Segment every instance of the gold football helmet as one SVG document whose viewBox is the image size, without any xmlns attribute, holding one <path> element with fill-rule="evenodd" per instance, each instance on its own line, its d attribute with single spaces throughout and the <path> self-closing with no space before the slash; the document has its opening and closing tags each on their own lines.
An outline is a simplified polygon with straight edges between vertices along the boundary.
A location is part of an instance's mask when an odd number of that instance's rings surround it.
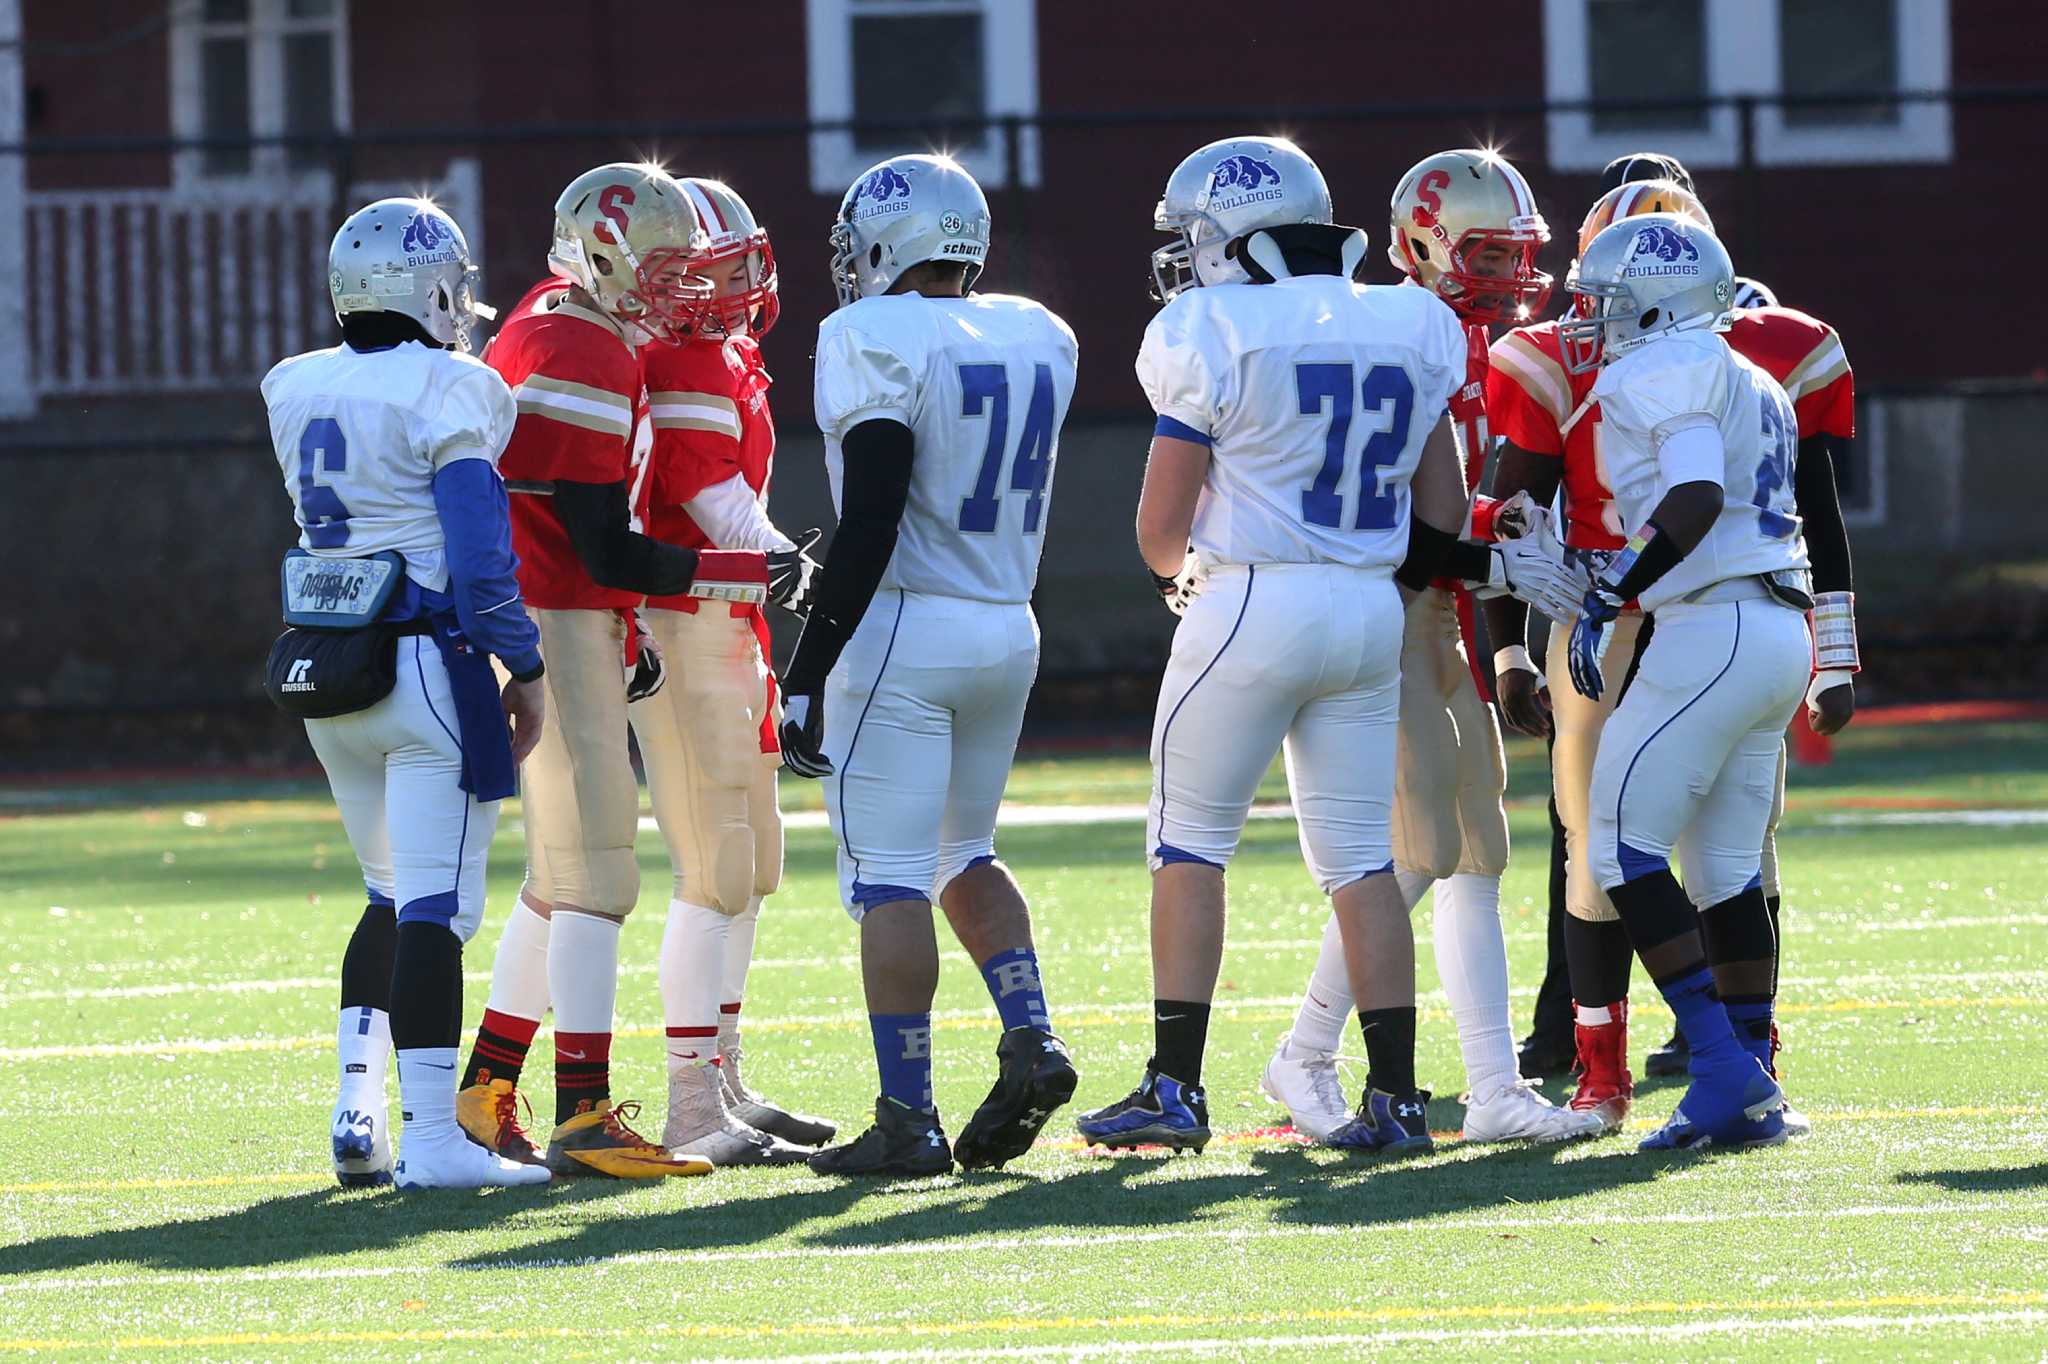
<svg viewBox="0 0 2048 1364">
<path fill-rule="evenodd" d="M 555 203 L 555 238 L 547 259 L 553 273 L 588 292 L 603 312 L 655 340 L 674 345 L 687 336 L 712 296 L 709 281 L 689 270 L 690 258 L 705 250 L 710 243 L 685 188 L 663 168 L 652 164 L 612 163 L 587 171 L 568 184 Z"/>
<path fill-rule="evenodd" d="M 1650 213 L 1674 213 L 1690 217 L 1712 231 L 1712 221 L 1697 195 L 1669 179 L 1624 183 L 1603 194 L 1588 212 L 1578 232 L 1577 253 L 1580 257 L 1598 234 L 1618 219 Z"/>
<path fill-rule="evenodd" d="M 1468 322 L 1524 321 L 1544 307 L 1553 279 L 1536 268 L 1536 251 L 1551 238 L 1526 179 L 1496 153 L 1476 148 L 1441 152 L 1418 163 L 1403 176 L 1392 197 L 1389 259 L 1400 272 L 1436 293 Z M 1513 262 L 1505 275 L 1484 274 L 1471 269 L 1474 258 L 1489 247 L 1507 247 Z"/>
</svg>

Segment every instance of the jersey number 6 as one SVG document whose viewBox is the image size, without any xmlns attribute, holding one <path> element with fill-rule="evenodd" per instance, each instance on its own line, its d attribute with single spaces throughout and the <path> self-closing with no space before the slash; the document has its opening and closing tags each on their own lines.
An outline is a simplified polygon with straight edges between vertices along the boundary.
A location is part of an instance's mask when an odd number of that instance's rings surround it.
<svg viewBox="0 0 2048 1364">
<path fill-rule="evenodd" d="M 1006 365 L 995 363 L 960 364 L 958 371 L 963 395 L 962 417 L 988 416 L 988 434 L 982 463 L 972 494 L 962 500 L 959 527 L 965 533 L 992 533 L 997 529 L 1001 508 L 1000 485 L 1008 439 L 1009 413 L 1009 383 Z M 1040 531 L 1046 485 L 1050 476 L 1054 415 L 1054 389 L 1050 365 L 1036 364 L 1030 400 L 1009 475 L 1007 491 L 1027 493 L 1023 515 L 1023 533 L 1034 534 Z"/>
<path fill-rule="evenodd" d="M 350 512 L 337 492 L 321 480 L 321 475 L 345 472 L 347 459 L 346 438 L 336 419 L 320 416 L 309 421 L 299 440 L 299 512 L 310 548 L 335 549 L 348 543 Z"/>
<path fill-rule="evenodd" d="M 1301 492 L 1302 518 L 1311 525 L 1337 529 L 1343 521 L 1343 499 L 1338 490 L 1344 471 L 1354 410 L 1353 392 L 1359 392 L 1361 407 L 1386 420 L 1363 441 L 1354 529 L 1392 529 L 1399 514 L 1399 490 L 1382 488 L 1377 471 L 1398 462 L 1407 446 L 1414 404 L 1414 384 L 1405 370 L 1395 365 L 1373 365 L 1354 388 L 1354 367 L 1347 363 L 1303 363 L 1295 366 L 1300 415 L 1319 416 L 1327 399 L 1330 413 L 1323 464 L 1312 484 Z"/>
</svg>

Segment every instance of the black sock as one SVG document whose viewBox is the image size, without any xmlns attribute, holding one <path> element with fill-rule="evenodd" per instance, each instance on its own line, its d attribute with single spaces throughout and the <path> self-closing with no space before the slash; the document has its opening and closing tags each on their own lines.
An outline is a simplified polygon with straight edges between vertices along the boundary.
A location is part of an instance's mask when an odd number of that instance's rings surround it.
<svg viewBox="0 0 2048 1364">
<path fill-rule="evenodd" d="M 458 1046 L 462 1008 L 462 943 L 450 929 L 440 923 L 418 920 L 397 925 L 395 959 L 390 986 L 392 1043 L 395 1050 Z"/>
<path fill-rule="evenodd" d="M 1155 999 L 1155 1049 L 1150 1064 L 1153 1069 L 1187 1086 L 1199 1086 L 1211 1008 L 1209 1003 L 1163 999 Z"/>
<path fill-rule="evenodd" d="M 1777 953 L 1775 928 L 1768 901 L 1758 886 L 1753 886 L 1707 908 L 1700 913 L 1699 924 L 1709 966 L 1774 959 Z"/>
<path fill-rule="evenodd" d="M 1359 1011 L 1358 1015 L 1368 1057 L 1368 1087 L 1397 1096 L 1404 1096 L 1416 1089 L 1414 1062 L 1416 1026 L 1416 1007 L 1410 1006 Z"/>
<path fill-rule="evenodd" d="M 1648 954 L 1698 929 L 1698 912 L 1668 867 L 1612 887 L 1609 893 L 1634 950 L 1647 959 Z M 1699 958 L 1678 962 L 1666 962 L 1663 971 L 1651 970 L 1653 980 L 1661 987 L 1706 966 L 1703 951 Z"/>
<path fill-rule="evenodd" d="M 1618 920 L 1592 921 L 1568 915 L 1565 927 L 1565 942 L 1569 965 L 1572 996 L 1577 1004 L 1590 1008 L 1609 1007 L 1627 996 L 1634 955 L 1626 927 Z"/>
<path fill-rule="evenodd" d="M 1780 920 L 1782 896 L 1777 893 L 1766 897 L 1765 902 L 1770 924 L 1772 941 L 1777 949 L 1773 958 L 1772 995 L 1774 999 L 1778 991 L 1778 973 L 1782 959 L 1783 941 Z"/>
<path fill-rule="evenodd" d="M 1568 949 L 1568 924 L 1565 834 L 1552 797 L 1549 808 L 1552 838 L 1546 921 L 1546 967 L 1534 1008 L 1532 1032 L 1536 1035 L 1561 1038 L 1569 1043 L 1574 1023 Z"/>
<path fill-rule="evenodd" d="M 394 907 L 388 903 L 372 901 L 368 903 L 351 936 L 342 961 L 340 1007 L 343 1011 L 364 1007 L 389 1013 L 392 976 L 397 933 Z"/>
</svg>

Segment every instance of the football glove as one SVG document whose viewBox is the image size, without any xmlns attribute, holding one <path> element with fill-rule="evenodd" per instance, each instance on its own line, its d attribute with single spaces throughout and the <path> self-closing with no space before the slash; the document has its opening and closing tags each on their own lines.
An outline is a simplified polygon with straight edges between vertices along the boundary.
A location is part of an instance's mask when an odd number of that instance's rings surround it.
<svg viewBox="0 0 2048 1364">
<path fill-rule="evenodd" d="M 1497 541 L 1489 546 L 1492 570 L 1487 583 L 1474 594 L 1480 596 L 1513 595 L 1554 620 L 1568 618 L 1591 583 L 1587 569 L 1567 559 L 1545 509 L 1529 505 L 1512 512 L 1507 523 L 1525 526 L 1527 531 L 1518 538 Z M 1496 515 L 1496 530 L 1504 527 Z"/>
<path fill-rule="evenodd" d="M 1179 572 L 1171 577 L 1151 574 L 1154 587 L 1169 610 L 1177 617 L 1184 616 L 1187 609 L 1206 587 L 1206 573 L 1191 543 Z"/>
<path fill-rule="evenodd" d="M 769 602 L 779 606 L 800 618 L 807 616 L 814 576 L 819 566 L 808 552 L 822 536 L 821 529 L 813 528 L 798 536 L 796 547 L 790 550 L 770 551 L 766 554 Z"/>
<path fill-rule="evenodd" d="M 786 697 L 779 734 L 783 766 L 799 777 L 820 779 L 833 774 L 834 768 L 823 754 L 824 716 L 821 694 L 797 694 Z"/>
<path fill-rule="evenodd" d="M 1602 665 L 1611 640 L 1613 624 L 1620 612 L 1623 602 L 1603 584 L 1595 584 L 1586 591 L 1578 609 L 1578 618 L 1573 627 L 1568 646 L 1569 671 L 1575 690 L 1589 699 L 1599 701 L 1604 691 Z"/>
<path fill-rule="evenodd" d="M 640 612 L 634 611 L 631 617 L 631 646 L 628 651 L 634 662 L 623 664 L 627 701 L 631 703 L 647 699 L 659 692 L 666 679 L 664 659 Z"/>
</svg>

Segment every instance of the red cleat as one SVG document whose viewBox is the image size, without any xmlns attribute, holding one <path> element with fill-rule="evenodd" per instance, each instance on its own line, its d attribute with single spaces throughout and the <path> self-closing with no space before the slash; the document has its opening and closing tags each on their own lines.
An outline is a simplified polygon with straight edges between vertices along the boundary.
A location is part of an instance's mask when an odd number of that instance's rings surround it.
<svg viewBox="0 0 2048 1364">
<path fill-rule="evenodd" d="M 1633 1078 L 1627 1066 L 1627 1002 L 1625 998 L 1604 1009 L 1590 1009 L 1575 1005 L 1576 1021 L 1575 1026 L 1577 1087 L 1568 1105 L 1570 1109 L 1595 1115 L 1601 1122 L 1600 1134 L 1618 1131 L 1626 1120 L 1632 1104 Z"/>
</svg>

